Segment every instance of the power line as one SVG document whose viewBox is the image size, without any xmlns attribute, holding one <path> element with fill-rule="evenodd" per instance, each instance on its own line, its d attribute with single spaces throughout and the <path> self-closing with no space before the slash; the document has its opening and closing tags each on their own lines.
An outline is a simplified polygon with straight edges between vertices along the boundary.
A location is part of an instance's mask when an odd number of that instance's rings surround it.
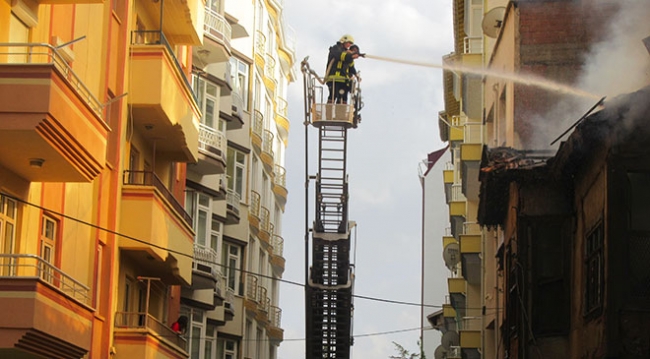
<svg viewBox="0 0 650 359">
<path fill-rule="evenodd" d="M 60 212 L 54 211 L 45 207 L 32 203 L 1 191 L 0 195 L 24 204 L 56 215 L 96 229 L 140 243 L 172 253 L 192 259 L 194 259 L 193 255 L 185 253 L 172 249 L 168 248 L 134 237 L 94 224 Z M 393 300 L 367 296 L 353 294 L 352 296 L 356 298 L 393 304 L 413 306 L 429 308 L 443 308 L 443 305 L 425 304 L 410 302 Z M 229 269 L 233 269 L 243 274 L 251 274 L 256 276 L 297 286 L 304 288 L 306 284 L 253 272 L 239 268 L 233 268 L 221 263 L 205 261 L 208 263 Z M 501 308 L 486 308 L 486 310 L 498 310 Z M 475 308 L 465 307 L 465 309 L 475 309 L 480 310 L 483 308 Z"/>
</svg>

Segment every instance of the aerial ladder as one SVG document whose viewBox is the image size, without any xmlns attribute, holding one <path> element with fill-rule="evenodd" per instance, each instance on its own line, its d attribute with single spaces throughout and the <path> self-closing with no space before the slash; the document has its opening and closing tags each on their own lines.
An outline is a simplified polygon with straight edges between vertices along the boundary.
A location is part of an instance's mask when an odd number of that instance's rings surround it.
<svg viewBox="0 0 650 359">
<path fill-rule="evenodd" d="M 308 129 L 312 126 L 318 130 L 318 172 L 313 176 L 306 170 L 305 269 L 306 358 L 350 358 L 351 345 L 353 344 L 352 330 L 354 274 L 354 264 L 350 261 L 351 243 L 351 230 L 354 225 L 348 218 L 348 210 L 347 143 L 348 129 L 356 128 L 360 120 L 360 111 L 363 106 L 360 88 L 355 78 L 352 83 L 348 104 L 329 104 L 324 101 L 324 81 L 309 66 L 307 57 L 301 63 L 304 80 L 305 108 L 305 120 L 306 168 L 308 167 Z M 315 214 L 311 228 L 309 226 L 309 180 L 315 180 Z"/>
</svg>

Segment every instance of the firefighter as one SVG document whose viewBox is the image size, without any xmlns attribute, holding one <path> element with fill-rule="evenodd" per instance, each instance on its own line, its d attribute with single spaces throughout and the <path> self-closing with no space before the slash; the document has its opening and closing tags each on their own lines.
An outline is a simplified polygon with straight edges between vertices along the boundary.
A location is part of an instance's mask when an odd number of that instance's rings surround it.
<svg viewBox="0 0 650 359">
<path fill-rule="evenodd" d="M 350 80 L 351 76 L 356 75 L 356 70 L 354 67 L 354 60 L 363 55 L 359 51 L 358 46 L 352 45 L 346 50 L 340 53 L 330 61 L 326 75 L 325 80 L 329 90 L 328 99 L 328 103 L 336 103 L 347 104 L 347 99 L 350 88 Z"/>
</svg>

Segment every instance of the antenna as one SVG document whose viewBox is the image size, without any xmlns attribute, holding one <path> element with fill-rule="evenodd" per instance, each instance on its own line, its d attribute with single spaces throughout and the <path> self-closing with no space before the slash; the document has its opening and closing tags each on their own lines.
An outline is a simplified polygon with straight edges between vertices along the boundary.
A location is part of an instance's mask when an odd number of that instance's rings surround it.
<svg viewBox="0 0 650 359">
<path fill-rule="evenodd" d="M 458 243 L 454 242 L 455 243 L 450 243 L 446 245 L 443 251 L 443 257 L 446 267 L 451 270 L 455 267 L 460 260 L 460 251 Z"/>
<path fill-rule="evenodd" d="M 487 37 L 496 38 L 501 28 L 506 9 L 505 7 L 496 7 L 486 13 L 483 19 L 481 24 L 483 32 Z"/>
<path fill-rule="evenodd" d="M 455 331 L 452 330 L 448 331 L 444 334 L 443 335 L 441 339 L 441 346 L 448 351 L 451 346 L 456 346 L 460 345 L 460 339 L 459 334 Z"/>
<path fill-rule="evenodd" d="M 447 350 L 441 345 L 440 345 L 435 349 L 434 354 L 434 359 L 442 359 L 446 358 L 447 354 Z"/>
</svg>

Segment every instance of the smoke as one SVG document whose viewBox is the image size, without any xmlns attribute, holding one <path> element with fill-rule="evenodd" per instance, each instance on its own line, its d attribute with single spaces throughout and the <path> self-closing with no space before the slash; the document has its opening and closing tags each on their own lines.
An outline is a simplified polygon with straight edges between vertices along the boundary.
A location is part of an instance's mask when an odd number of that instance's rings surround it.
<svg viewBox="0 0 650 359">
<path fill-rule="evenodd" d="M 607 97 L 604 105 L 608 106 L 608 101 L 620 95 L 636 91 L 650 84 L 650 55 L 643 42 L 650 34 L 650 0 L 628 0 L 612 2 L 611 0 L 595 0 L 584 8 L 586 13 L 602 11 L 603 6 L 611 6 L 615 4 L 618 8 L 608 23 L 603 23 L 604 35 L 603 40 L 593 44 L 584 58 L 582 69 L 575 86 L 581 90 Z M 586 113 L 598 100 L 575 97 L 565 98 L 544 115 L 532 120 L 531 124 L 536 135 L 527 147 L 540 148 L 548 148 L 550 143 Z"/>
</svg>

